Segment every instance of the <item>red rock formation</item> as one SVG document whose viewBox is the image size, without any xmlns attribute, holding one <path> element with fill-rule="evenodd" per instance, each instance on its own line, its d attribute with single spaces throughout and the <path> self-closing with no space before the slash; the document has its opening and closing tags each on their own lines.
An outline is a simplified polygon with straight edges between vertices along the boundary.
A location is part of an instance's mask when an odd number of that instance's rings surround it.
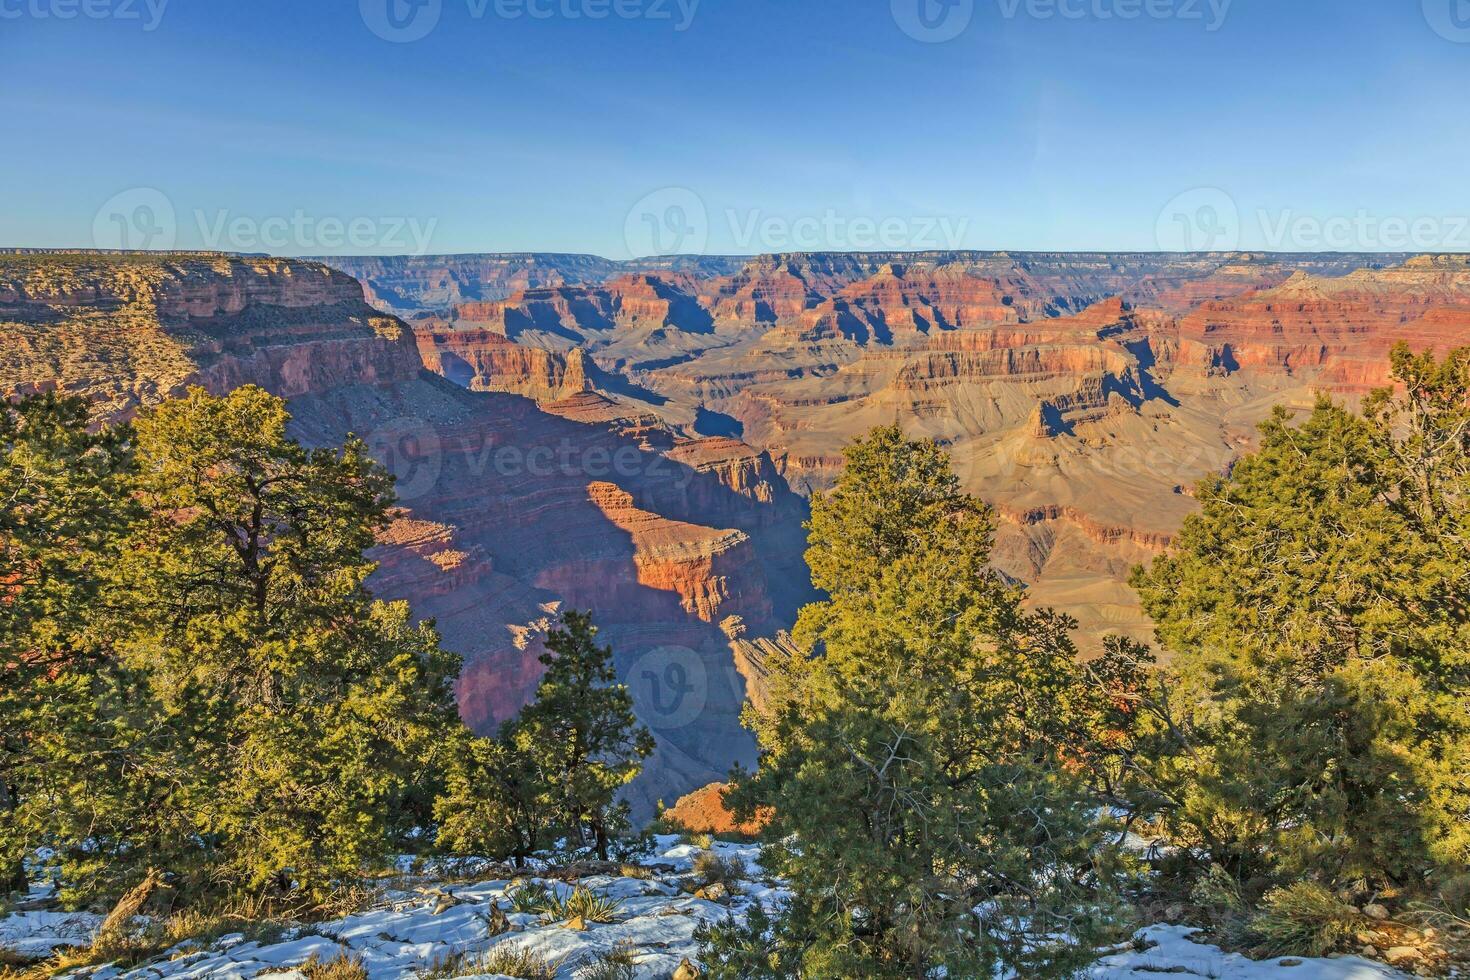
<svg viewBox="0 0 1470 980">
<path fill-rule="evenodd" d="M 1443 350 L 1464 342 L 1470 329 L 1470 268 L 1463 257 L 1422 257 L 1392 269 L 1363 270 L 1338 278 L 1324 278 L 1299 272 L 1282 285 L 1204 304 L 1180 321 L 1180 365 L 1212 372 L 1247 370 L 1277 372 L 1314 381 L 1324 388 L 1359 390 L 1387 384 L 1388 350 L 1402 340 L 1417 349 Z"/>
<path fill-rule="evenodd" d="M 427 368 L 470 390 L 507 392 L 525 395 L 539 401 L 557 401 L 591 389 L 580 348 L 564 353 L 520 345 L 501 334 L 488 329 L 466 328 L 462 329 L 417 329 L 415 333 L 418 349 Z"/>
<path fill-rule="evenodd" d="M 724 783 L 712 783 L 679 799 L 675 805 L 663 812 L 665 822 L 686 832 L 698 834 L 730 835 L 734 834 L 753 837 L 759 834 L 770 821 L 771 814 L 763 814 L 755 819 L 742 823 L 736 819 L 724 800 L 730 786 Z"/>
</svg>

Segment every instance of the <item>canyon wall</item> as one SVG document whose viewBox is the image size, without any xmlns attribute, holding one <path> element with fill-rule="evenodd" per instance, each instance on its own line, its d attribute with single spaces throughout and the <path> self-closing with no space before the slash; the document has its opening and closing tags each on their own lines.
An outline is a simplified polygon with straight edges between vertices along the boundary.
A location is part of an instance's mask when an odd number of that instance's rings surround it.
<svg viewBox="0 0 1470 980">
<path fill-rule="evenodd" d="M 324 257 L 320 261 L 365 283 L 367 300 L 384 311 L 403 314 L 444 309 L 467 302 L 492 301 L 525 289 L 584 283 L 598 283 L 624 275 L 646 272 L 693 272 L 703 275 L 724 275 L 739 269 L 744 260 L 717 256 L 681 256 L 657 257 L 619 262 L 592 255 L 552 253 L 499 253 L 493 254 L 339 257 Z"/>
</svg>

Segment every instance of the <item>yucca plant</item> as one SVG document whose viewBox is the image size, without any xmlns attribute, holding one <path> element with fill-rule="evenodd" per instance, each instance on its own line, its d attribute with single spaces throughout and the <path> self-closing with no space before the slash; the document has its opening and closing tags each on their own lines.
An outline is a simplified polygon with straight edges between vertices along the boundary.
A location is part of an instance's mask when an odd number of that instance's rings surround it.
<svg viewBox="0 0 1470 980">
<path fill-rule="evenodd" d="M 551 920 L 571 920 L 579 917 L 590 923 L 609 923 L 615 921 L 621 909 L 622 901 L 603 896 L 584 886 L 577 886 L 565 899 L 556 893 L 550 893 L 541 911 Z"/>
<path fill-rule="evenodd" d="M 519 887 L 509 894 L 509 900 L 512 911 L 525 914 L 538 914 L 546 910 L 548 902 L 555 894 L 544 884 L 539 882 L 530 882 Z"/>
</svg>

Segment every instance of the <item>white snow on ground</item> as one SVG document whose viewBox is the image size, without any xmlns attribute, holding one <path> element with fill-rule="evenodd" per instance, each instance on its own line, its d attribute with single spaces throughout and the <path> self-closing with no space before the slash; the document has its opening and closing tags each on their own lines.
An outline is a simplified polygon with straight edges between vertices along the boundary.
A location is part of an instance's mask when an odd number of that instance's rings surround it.
<svg viewBox="0 0 1470 980">
<path fill-rule="evenodd" d="M 40 911 L 17 913 L 0 919 L 0 948 L 28 958 L 43 958 L 62 948 L 89 945 L 93 935 L 102 922 L 102 916 L 81 913 L 71 914 Z"/>
<path fill-rule="evenodd" d="M 438 887 L 459 903 L 434 915 L 440 896 L 416 890 L 389 891 L 373 910 L 319 925 L 287 941 L 264 946 L 239 936 L 225 937 L 205 949 L 177 948 L 161 960 L 127 972 L 109 966 L 77 974 L 99 980 L 187 980 L 194 978 L 301 978 L 294 969 L 314 956 L 325 962 L 344 954 L 360 958 L 373 980 L 412 976 L 459 953 L 478 954 L 502 943 L 526 947 L 559 965 L 558 980 L 576 980 L 579 965 L 599 953 L 630 947 L 636 951 L 636 977 L 640 980 L 667 980 L 685 957 L 698 960 L 694 932 L 700 921 L 718 921 L 733 913 L 739 916 L 757 902 L 775 908 L 788 894 L 777 882 L 743 882 L 740 895 L 723 904 L 692 898 L 665 874 L 665 880 L 604 876 L 586 878 L 578 883 L 622 903 L 616 922 L 573 931 L 563 923 L 545 923 L 533 915 L 510 912 L 507 895 L 516 889 L 507 879 Z M 1129 951 L 1104 958 L 1091 974 L 1093 980 L 1157 980 L 1162 975 L 1242 980 L 1385 980 L 1405 975 L 1358 958 L 1257 962 L 1190 941 L 1191 928 L 1154 925 L 1140 935 L 1153 945 L 1144 952 Z M 28 956 L 41 956 L 60 946 L 85 945 L 101 921 L 96 915 L 31 912 L 0 918 L 0 947 Z M 674 866 L 676 874 L 688 872 L 700 850 L 673 837 L 659 837 L 651 864 Z M 741 857 L 753 876 L 760 876 L 757 847 L 716 843 L 718 854 Z M 507 912 L 514 931 L 491 938 L 486 920 L 494 903 Z M 565 894 L 572 886 L 556 882 L 543 882 Z"/>
<path fill-rule="evenodd" d="M 1396 980 L 1406 975 L 1378 963 L 1355 957 L 1332 959 L 1288 958 L 1255 962 L 1239 954 L 1224 952 L 1215 947 L 1195 943 L 1188 937 L 1199 930 L 1188 927 L 1161 925 L 1144 929 L 1140 935 L 1149 942 L 1158 944 L 1143 952 L 1132 952 L 1106 957 L 1092 973 L 1095 980 L 1156 980 L 1165 975 L 1212 978 L 1219 980 L 1370 980 Z"/>
</svg>

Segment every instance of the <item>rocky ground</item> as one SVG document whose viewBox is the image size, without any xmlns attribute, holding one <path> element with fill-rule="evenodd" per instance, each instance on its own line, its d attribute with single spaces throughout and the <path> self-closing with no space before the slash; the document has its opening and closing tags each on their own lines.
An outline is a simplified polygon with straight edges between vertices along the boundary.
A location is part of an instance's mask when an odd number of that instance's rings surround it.
<svg viewBox="0 0 1470 980">
<path fill-rule="evenodd" d="M 638 864 L 568 880 L 538 877 L 534 872 L 510 880 L 487 868 L 485 880 L 464 867 L 452 878 L 404 874 L 361 912 L 261 941 L 236 932 L 205 943 L 183 941 L 146 964 L 125 969 L 109 965 L 80 969 L 70 975 L 98 980 L 161 980 L 165 978 L 308 978 L 301 968 L 346 958 L 360 962 L 371 980 L 417 976 L 433 970 L 436 977 L 492 977 L 497 951 L 527 953 L 553 970 L 558 980 L 579 980 L 611 956 L 628 963 L 638 980 L 697 977 L 698 948 L 693 935 L 698 924 L 743 915 L 756 903 L 776 907 L 785 894 L 782 884 L 761 872 L 757 847 L 716 842 L 711 847 L 720 858 L 744 864 L 746 875 L 732 890 L 716 884 L 693 894 L 695 864 L 703 849 L 676 837 L 658 837 L 654 855 Z M 1105 957 L 1092 971 L 1090 980 L 1151 980 L 1161 975 L 1246 980 L 1387 980 L 1406 975 L 1357 957 L 1313 960 L 1289 958 L 1258 962 L 1192 940 L 1190 927 L 1157 924 L 1141 931 L 1128 949 Z M 17 957 L 42 957 L 55 950 L 88 945 L 102 917 L 34 909 L 0 918 L 0 950 Z M 540 885 L 565 899 L 580 887 L 612 902 L 600 913 L 564 919 L 544 913 L 517 911 L 516 891 Z"/>
</svg>

